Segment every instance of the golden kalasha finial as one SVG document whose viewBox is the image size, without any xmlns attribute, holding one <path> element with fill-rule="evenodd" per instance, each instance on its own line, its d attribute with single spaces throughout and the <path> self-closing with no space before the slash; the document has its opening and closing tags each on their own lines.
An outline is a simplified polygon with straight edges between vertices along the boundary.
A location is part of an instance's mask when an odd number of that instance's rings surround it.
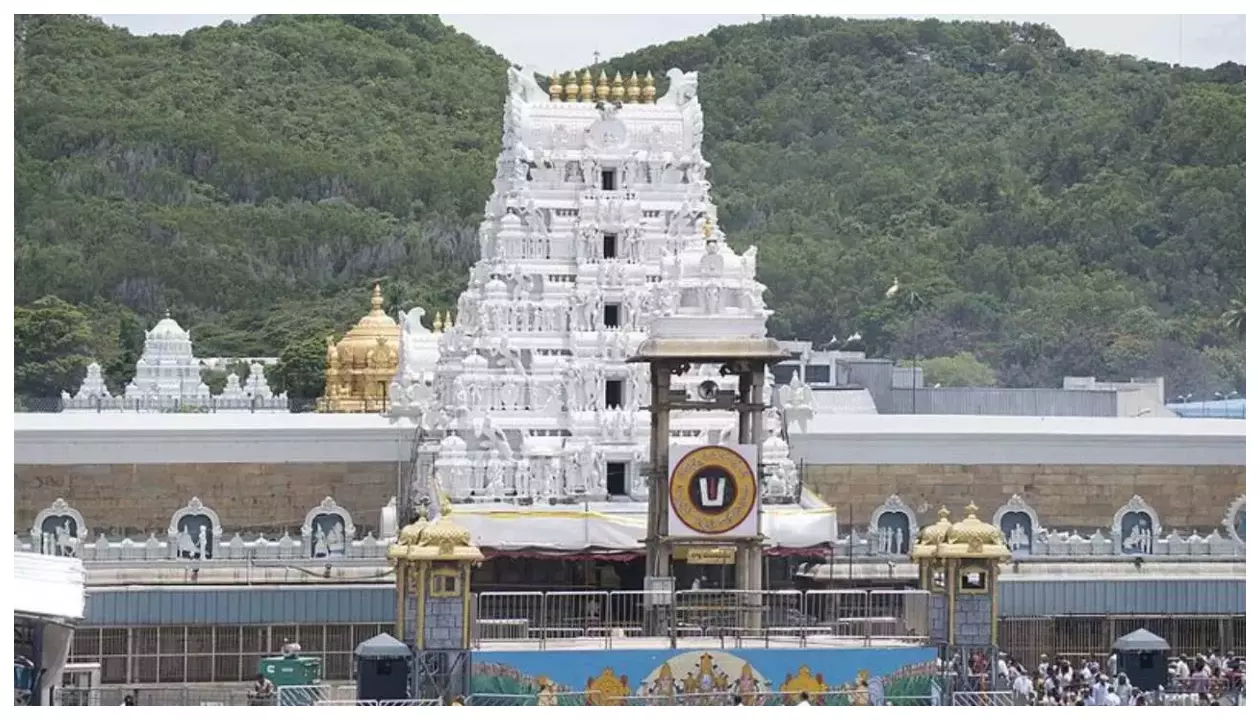
<svg viewBox="0 0 1260 720">
<path fill-rule="evenodd" d="M 443 332 L 442 313 L 438 311 L 435 315 L 433 323 L 433 333 L 439 333 Z"/>
<path fill-rule="evenodd" d="M 713 228 L 713 224 L 710 218 L 706 217 L 702 227 L 702 236 L 706 241 L 712 236 Z"/>
<path fill-rule="evenodd" d="M 448 310 L 445 314 L 445 321 L 444 326 L 448 331 L 454 327 L 454 322 L 452 318 L 451 312 Z"/>
<path fill-rule="evenodd" d="M 614 76 L 612 90 L 612 100 L 615 102 L 621 102 L 624 100 L 625 94 L 624 82 L 620 72 L 617 71 Z"/>
<path fill-rule="evenodd" d="M 373 293 L 371 299 L 371 307 L 373 312 L 377 312 L 381 311 L 383 304 L 383 298 L 381 292 L 380 284 L 376 283 L 374 286 Z"/>
<path fill-rule="evenodd" d="M 573 102 L 577 100 L 579 89 L 576 72 L 570 71 L 567 76 L 567 81 L 565 87 L 565 102 Z"/>
<path fill-rule="evenodd" d="M 629 80 L 628 87 L 626 92 L 627 102 L 631 103 L 635 103 L 639 102 L 641 92 L 637 72 L 633 72 Z"/>
<path fill-rule="evenodd" d="M 552 101 L 558 101 L 562 100 L 562 95 L 564 88 L 561 82 L 560 73 L 554 71 L 550 78 L 549 94 Z"/>
<path fill-rule="evenodd" d="M 656 91 L 652 74 L 649 70 L 644 77 L 644 83 L 641 92 L 641 102 L 646 103 L 654 103 L 656 98 Z"/>
<path fill-rule="evenodd" d="M 582 102 L 590 102 L 593 100 L 594 88 L 592 81 L 592 76 L 589 69 L 583 71 L 582 82 L 580 89 L 580 98 Z"/>
<path fill-rule="evenodd" d="M 597 99 L 601 102 L 607 101 L 611 89 L 608 83 L 608 79 L 605 71 L 601 69 L 601 70 L 595 90 Z"/>
</svg>

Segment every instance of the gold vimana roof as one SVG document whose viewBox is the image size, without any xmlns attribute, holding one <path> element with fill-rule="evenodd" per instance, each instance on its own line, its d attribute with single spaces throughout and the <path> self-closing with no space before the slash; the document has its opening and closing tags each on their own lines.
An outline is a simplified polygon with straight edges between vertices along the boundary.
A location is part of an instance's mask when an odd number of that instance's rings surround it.
<svg viewBox="0 0 1260 720">
<path fill-rule="evenodd" d="M 332 336 L 327 337 L 326 378 L 325 393 L 317 408 L 322 412 L 380 412 L 384 410 L 388 385 L 397 370 L 400 333 L 397 323 L 383 311 L 383 299 L 377 283 L 371 298 L 371 310 L 335 345 Z"/>
<path fill-rule="evenodd" d="M 610 83 L 605 70 L 601 70 L 597 80 L 593 80 L 591 72 L 587 69 L 581 72 L 580 78 L 576 71 L 570 71 L 562 78 L 561 73 L 554 73 L 550 79 L 549 94 L 552 101 L 563 102 L 583 102 L 608 101 L 633 104 L 638 103 L 650 104 L 655 102 L 656 96 L 655 81 L 650 71 L 646 72 L 641 81 L 637 72 L 632 72 L 628 80 L 624 79 L 620 71 L 616 71 Z"/>
</svg>

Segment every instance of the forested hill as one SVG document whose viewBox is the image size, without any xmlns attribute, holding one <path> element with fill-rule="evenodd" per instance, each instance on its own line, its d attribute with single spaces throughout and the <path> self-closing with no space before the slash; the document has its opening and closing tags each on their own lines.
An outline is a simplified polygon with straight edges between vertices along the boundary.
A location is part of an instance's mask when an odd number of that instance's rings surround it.
<svg viewBox="0 0 1260 720">
<path fill-rule="evenodd" d="M 698 70 L 719 220 L 736 246 L 757 245 L 776 336 L 821 340 L 860 332 L 869 353 L 932 357 L 940 381 L 1056 386 L 1067 373 L 1111 379 L 1163 374 L 1171 393 L 1231 391 L 1243 385 L 1245 69 L 1233 64 L 1200 71 L 1070 48 L 1045 26 L 781 17 L 647 49 L 606 63 L 607 69 Z M 167 308 L 192 331 L 199 355 L 309 354 L 326 332 L 343 330 L 364 312 L 369 281 L 383 277 L 390 305 L 451 308 L 475 256 L 474 232 L 488 193 L 499 141 L 507 60 L 429 16 L 260 17 L 247 25 L 198 29 L 181 36 L 135 37 L 85 17 L 18 17 L 16 44 L 16 277 L 17 393 L 46 395 L 77 384 L 84 356 L 102 358 L 114 383 L 126 381 L 143 333 Z M 903 292 L 885 297 L 895 279 Z"/>
</svg>

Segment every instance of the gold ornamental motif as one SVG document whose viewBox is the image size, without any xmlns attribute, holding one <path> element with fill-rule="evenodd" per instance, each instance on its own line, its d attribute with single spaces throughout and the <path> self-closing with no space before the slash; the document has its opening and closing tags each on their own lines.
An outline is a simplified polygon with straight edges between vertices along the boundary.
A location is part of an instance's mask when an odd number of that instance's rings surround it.
<svg viewBox="0 0 1260 720">
<path fill-rule="evenodd" d="M 722 446 L 705 446 L 691 451 L 682 458 L 671 473 L 669 485 L 670 502 L 675 514 L 683 524 L 695 532 L 710 535 L 721 535 L 738 528 L 748 517 L 755 506 L 757 498 L 756 476 L 746 460 L 735 449 Z"/>
<path fill-rule="evenodd" d="M 623 675 L 619 677 L 615 676 L 611 667 L 605 667 L 600 676 L 588 680 L 586 691 L 586 697 L 587 705 L 596 706 L 605 706 L 624 705 L 626 700 L 630 693 L 627 676 Z"/>
</svg>

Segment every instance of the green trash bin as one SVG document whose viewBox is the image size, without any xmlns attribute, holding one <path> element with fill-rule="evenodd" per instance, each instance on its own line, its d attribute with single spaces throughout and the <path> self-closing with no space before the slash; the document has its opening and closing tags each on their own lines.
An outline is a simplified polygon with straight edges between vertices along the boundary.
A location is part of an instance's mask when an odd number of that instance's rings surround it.
<svg viewBox="0 0 1260 720">
<path fill-rule="evenodd" d="M 319 657 L 286 656 L 261 658 L 259 672 L 277 687 L 278 705 L 313 705 L 318 701 L 331 699 L 327 696 L 330 688 L 322 685 L 322 663 Z"/>
</svg>

